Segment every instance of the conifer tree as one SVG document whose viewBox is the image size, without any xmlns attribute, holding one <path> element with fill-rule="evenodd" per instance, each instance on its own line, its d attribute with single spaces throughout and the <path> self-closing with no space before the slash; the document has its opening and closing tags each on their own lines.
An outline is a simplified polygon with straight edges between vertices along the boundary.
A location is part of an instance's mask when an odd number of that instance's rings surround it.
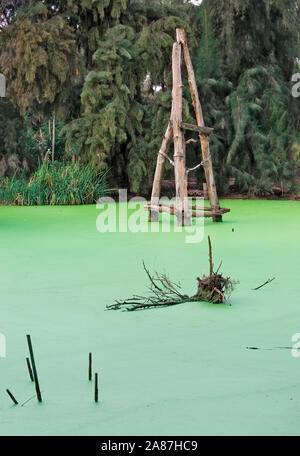
<svg viewBox="0 0 300 456">
<path fill-rule="evenodd" d="M 228 73 L 236 80 L 244 70 L 260 65 L 271 64 L 278 64 L 284 73 L 285 78 L 289 81 L 295 64 L 295 60 L 299 52 L 299 25 L 300 11 L 299 2 L 294 0 L 261 0 L 257 3 L 250 0 L 218 0 L 213 2 L 206 2 L 213 26 L 215 35 L 219 38 L 219 45 Z"/>
<path fill-rule="evenodd" d="M 122 2 L 117 1 L 115 6 L 112 0 L 109 4 L 111 16 L 105 16 L 103 22 L 107 21 L 107 28 L 102 22 L 102 27 L 105 32 L 97 42 L 97 50 L 93 53 L 91 70 L 86 77 L 81 97 L 83 109 L 83 116 L 75 120 L 67 127 L 68 131 L 66 147 L 70 155 L 75 142 L 80 160 L 92 160 L 103 169 L 111 168 L 111 173 L 119 185 L 129 183 L 131 191 L 148 191 L 149 174 L 153 171 L 153 163 L 157 150 L 151 150 L 151 161 L 149 157 L 149 144 L 145 142 L 149 99 L 158 87 L 165 90 L 170 81 L 171 50 L 175 35 L 175 28 L 186 25 L 173 7 L 169 9 L 160 2 L 156 1 L 150 4 L 139 1 L 130 1 L 122 14 L 120 7 Z"/>
<path fill-rule="evenodd" d="M 75 43 L 72 29 L 67 25 L 60 15 L 48 19 L 48 8 L 40 1 L 33 1 L 22 5 L 17 11 L 14 20 L 1 31 L 0 38 L 0 70 L 7 78 L 7 96 L 18 108 L 22 115 L 28 110 L 39 115 L 52 112 L 54 108 L 59 112 L 63 109 L 68 98 L 70 83 L 75 75 L 74 63 L 75 59 Z"/>
<path fill-rule="evenodd" d="M 272 187 L 281 185 L 289 191 L 292 187 L 292 178 L 294 173 L 293 146 L 297 138 L 297 122 L 299 122 L 299 108 L 291 96 L 290 87 L 290 79 L 294 69 L 298 46 L 298 34 L 295 24 L 300 11 L 293 0 L 287 2 L 267 0 L 257 3 L 239 0 L 210 2 L 205 0 L 199 10 L 201 11 L 202 35 L 198 52 L 197 69 L 198 80 L 205 107 L 204 111 L 208 125 L 216 127 L 212 140 L 212 151 L 219 188 L 227 190 L 229 177 L 235 177 L 239 190 L 262 194 L 272 190 Z M 208 63 L 203 70 L 204 62 Z"/>
<path fill-rule="evenodd" d="M 27 166 L 26 156 L 20 151 L 20 139 L 22 132 L 22 119 L 17 111 L 12 104 L 8 100 L 0 98 L 0 176 L 9 175 L 13 174 L 19 167 Z"/>
<path fill-rule="evenodd" d="M 46 124 L 54 109 L 62 117 L 73 120 L 62 132 L 61 141 L 66 137 L 66 155 L 84 162 L 92 162 L 101 169 L 109 169 L 113 184 L 128 186 L 132 191 L 147 194 L 150 188 L 157 152 L 170 114 L 172 81 L 171 76 L 171 52 L 176 26 L 186 29 L 196 73 L 206 124 L 215 129 L 211 139 L 211 150 L 219 192 L 228 190 L 228 178 L 235 177 L 238 190 L 261 194 L 270 191 L 274 185 L 291 188 L 296 167 L 296 156 L 299 144 L 300 110 L 299 101 L 291 96 L 291 75 L 299 70 L 296 66 L 296 58 L 299 54 L 299 2 L 292 0 L 263 0 L 259 2 L 248 0 L 204 0 L 199 7 L 183 0 L 26 0 L 2 0 L 0 7 L 0 71 L 7 76 L 8 96 L 22 114 L 27 112 L 26 125 L 37 117 Z M 189 91 L 184 89 L 184 120 L 194 122 Z M 200 154 L 199 144 L 188 144 L 187 160 L 195 163 Z M 11 148 L 7 143 L 0 151 L 1 156 L 13 154 L 18 148 L 18 141 L 11 140 Z M 10 128 L 16 135 L 20 122 L 12 115 L 16 129 Z M 203 172 L 200 168 L 194 174 L 200 179 L 204 178 Z"/>
</svg>

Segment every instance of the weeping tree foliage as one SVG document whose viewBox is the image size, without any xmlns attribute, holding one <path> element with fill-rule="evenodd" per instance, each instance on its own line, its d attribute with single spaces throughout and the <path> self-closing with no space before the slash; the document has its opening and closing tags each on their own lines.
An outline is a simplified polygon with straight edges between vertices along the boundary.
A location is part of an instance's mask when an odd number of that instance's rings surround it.
<svg viewBox="0 0 300 456">
<path fill-rule="evenodd" d="M 296 71 L 296 58 L 299 54 L 299 0 L 264 0 L 257 2 L 246 0 L 204 0 L 199 7 L 182 0 L 21 0 L 2 0 L 0 7 L 0 71 L 7 76 L 8 96 L 21 115 L 26 114 L 23 130 L 28 127 L 28 120 L 32 122 L 31 131 L 39 130 L 55 110 L 69 124 L 61 130 L 60 142 L 65 142 L 65 156 L 84 163 L 90 163 L 102 172 L 108 170 L 113 186 L 126 186 L 133 192 L 147 194 L 151 186 L 157 152 L 168 121 L 171 104 L 171 53 L 177 27 L 186 29 L 196 73 L 206 124 L 215 128 L 210 141 L 218 192 L 229 190 L 229 178 L 235 178 L 235 189 L 261 195 L 271 191 L 274 185 L 291 191 L 295 174 L 295 162 L 299 154 L 300 103 L 291 96 L 291 76 Z M 21 164 L 29 149 L 20 150 L 20 140 L 16 139 L 22 118 L 17 113 L 9 129 L 11 137 L 0 150 L 1 157 L 17 154 Z M 199 143 L 190 143 L 187 147 L 188 166 L 199 162 Z M 184 90 L 184 121 L 194 123 L 189 90 Z M 197 170 L 193 176 L 203 181 L 203 170 Z M 198 136 L 193 133 L 186 133 L 187 139 Z M 0 119 L 4 106 L 0 107 Z"/>
<path fill-rule="evenodd" d="M 291 96 L 291 76 L 295 69 L 296 57 L 299 50 L 297 23 L 299 16 L 299 3 L 291 0 L 287 2 L 266 0 L 256 3 L 249 1 L 234 0 L 230 2 L 222 0 L 212 2 L 205 0 L 199 10 L 200 22 L 202 28 L 200 44 L 196 59 L 197 77 L 204 106 L 204 113 L 207 124 L 215 128 L 211 148 L 219 189 L 227 191 L 229 177 L 236 177 L 236 187 L 241 191 L 249 191 L 254 194 L 262 195 L 278 186 L 288 191 L 292 189 L 295 168 L 294 157 L 294 146 L 298 139 L 299 106 Z"/>
<path fill-rule="evenodd" d="M 114 2 L 110 2 L 110 15 L 104 17 L 103 22 L 108 21 L 107 29 L 101 38 L 97 40 L 97 48 L 92 57 L 92 68 L 86 76 L 81 96 L 83 115 L 66 127 L 67 134 L 66 149 L 70 154 L 76 143 L 79 158 L 84 161 L 94 161 L 102 170 L 110 169 L 115 181 L 120 185 L 129 183 L 130 190 L 136 192 L 145 190 L 145 181 L 148 182 L 153 170 L 152 162 L 156 154 L 156 150 L 149 151 L 149 141 L 146 131 L 149 126 L 149 110 L 154 115 L 151 102 L 155 97 L 156 88 L 165 91 L 170 82 L 171 51 L 176 27 L 187 25 L 178 16 L 178 10 L 166 7 L 162 2 L 153 2 L 149 4 L 139 1 L 129 2 L 124 12 L 119 8 L 113 8 Z M 116 2 L 120 7 L 125 2 Z M 102 29 L 106 28 L 102 22 Z"/>
<path fill-rule="evenodd" d="M 291 96 L 288 88 L 284 83 L 283 77 L 279 68 L 256 67 L 245 72 L 236 88 L 230 95 L 228 101 L 233 123 L 233 138 L 226 158 L 226 162 L 232 175 L 236 176 L 239 180 L 240 187 L 245 190 L 250 187 L 254 193 L 259 194 L 265 190 L 271 190 L 272 185 L 283 183 L 286 188 L 292 184 L 292 148 L 295 137 L 292 126 L 293 120 L 289 118 L 287 107 Z"/>
<path fill-rule="evenodd" d="M 54 15 L 58 14 L 63 16 L 74 30 L 76 37 L 76 42 L 82 56 L 84 56 L 86 65 L 89 69 L 93 64 L 93 54 L 98 48 L 98 44 L 107 30 L 117 24 L 132 25 L 138 30 L 146 26 L 151 22 L 169 15 L 175 15 L 179 16 L 183 8 L 183 0 L 155 0 L 150 2 L 143 0 L 44 0 L 43 2 L 48 8 L 49 14 Z"/>
<path fill-rule="evenodd" d="M 140 80 L 139 69 L 136 65 L 138 50 L 134 44 L 135 34 L 129 26 L 117 25 L 106 32 L 98 49 L 94 54 L 93 59 L 96 69 L 90 72 L 86 78 L 81 97 L 84 110 L 84 118 L 73 121 L 71 133 L 75 132 L 84 137 L 84 141 L 80 145 L 84 160 L 93 161 L 95 158 L 103 169 L 112 164 L 115 157 L 117 167 L 124 168 L 124 158 L 117 147 L 113 150 L 112 145 L 119 145 L 126 142 L 128 134 L 134 137 L 143 116 L 143 107 L 135 100 L 138 81 Z M 72 146 L 74 139 L 70 135 L 66 144 Z"/>
<path fill-rule="evenodd" d="M 52 0 L 44 0 L 44 4 L 48 7 L 48 11 L 53 15 L 59 15 L 64 17 L 74 32 L 78 49 L 88 69 L 92 66 L 92 57 L 98 46 L 98 42 L 111 24 L 118 23 L 121 13 L 127 9 L 129 0 Z"/>
<path fill-rule="evenodd" d="M 7 175 L 11 175 L 17 171 L 19 167 L 27 168 L 28 164 L 27 157 L 21 150 L 21 143 L 20 139 L 22 134 L 22 119 L 16 109 L 9 100 L 0 98 L 0 176 Z"/>
<path fill-rule="evenodd" d="M 291 75 L 294 68 L 295 59 L 298 55 L 299 47 L 299 17 L 300 13 L 299 2 L 294 0 L 263 0 L 256 2 L 249 0 L 218 0 L 213 2 L 205 0 L 205 4 L 213 24 L 214 33 L 219 39 L 219 45 L 226 67 L 226 71 L 233 79 L 237 80 L 245 70 L 261 64 L 276 64 L 283 70 L 286 80 L 290 80 Z"/>
<path fill-rule="evenodd" d="M 128 175 L 135 177 L 132 181 L 132 191 L 144 191 L 146 195 L 152 185 L 152 181 L 157 159 L 157 152 L 160 148 L 163 136 L 170 118 L 170 110 L 172 102 L 171 92 L 172 82 L 168 80 L 163 89 L 153 93 L 149 94 L 147 83 L 145 85 L 145 96 L 143 105 L 145 113 L 143 119 L 143 132 L 138 138 L 138 142 L 135 144 L 129 143 L 129 156 Z M 183 103 L 183 121 L 190 123 L 195 123 L 194 115 L 189 100 L 189 91 L 184 92 Z M 187 146 L 187 165 L 191 166 L 199 161 L 200 148 L 198 142 L 198 147 Z M 174 179 L 174 169 L 166 159 L 164 175 L 167 178 Z M 186 138 L 187 140 L 194 135 L 186 131 Z M 143 162 L 143 169 L 139 167 L 138 162 Z"/>
<path fill-rule="evenodd" d="M 18 110 L 22 118 L 23 131 L 20 135 L 16 134 L 14 143 L 18 144 L 18 153 L 27 159 L 18 160 L 16 168 L 26 168 L 28 155 L 21 136 L 26 136 L 26 129 L 39 129 L 42 123 L 53 117 L 63 118 L 67 116 L 70 107 L 71 95 L 74 84 L 76 55 L 74 33 L 61 16 L 54 16 L 50 14 L 45 4 L 40 1 L 18 1 L 14 2 L 5 2 L 2 6 L 1 14 L 6 25 L 0 32 L 0 70 L 7 78 L 7 97 Z M 5 146 L 8 165 L 16 157 L 16 153 L 11 153 L 11 147 Z M 55 123 L 53 119 L 52 135 L 55 127 Z M 34 149 L 28 154 L 35 156 Z M 53 139 L 53 159 L 55 148 Z M 4 174 L 5 168 L 4 166 L 1 173 Z M 37 164 L 37 159 L 31 162 Z"/>
<path fill-rule="evenodd" d="M 64 109 L 69 93 L 70 81 L 75 75 L 74 63 L 75 43 L 73 32 L 60 15 L 48 19 L 48 8 L 41 2 L 24 2 L 17 11 L 14 20 L 2 30 L 0 37 L 0 71 L 7 77 L 7 96 L 18 108 L 22 115 L 28 112 L 39 115 L 51 112 L 55 109 L 59 112 Z"/>
</svg>

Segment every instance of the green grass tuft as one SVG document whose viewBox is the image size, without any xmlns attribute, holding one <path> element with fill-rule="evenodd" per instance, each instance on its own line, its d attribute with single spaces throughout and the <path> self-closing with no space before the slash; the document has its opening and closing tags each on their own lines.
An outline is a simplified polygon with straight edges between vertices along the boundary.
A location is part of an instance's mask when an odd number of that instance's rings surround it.
<svg viewBox="0 0 300 456">
<path fill-rule="evenodd" d="M 105 173 L 96 171 L 92 165 L 66 164 L 55 162 L 40 166 L 28 179 L 24 173 L 8 178 L 0 178 L 0 204 L 7 204 L 27 206 L 36 205 L 72 205 L 91 204 L 96 202 L 107 190 L 107 186 L 105 178 Z"/>
</svg>

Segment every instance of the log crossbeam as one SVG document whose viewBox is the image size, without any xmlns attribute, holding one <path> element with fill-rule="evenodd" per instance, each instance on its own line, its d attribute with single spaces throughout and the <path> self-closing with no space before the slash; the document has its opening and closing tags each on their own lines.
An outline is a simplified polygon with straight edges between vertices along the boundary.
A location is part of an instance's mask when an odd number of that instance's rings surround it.
<svg viewBox="0 0 300 456">
<path fill-rule="evenodd" d="M 174 204 L 166 204 L 162 203 L 154 204 L 154 205 L 149 202 L 143 207 L 147 210 L 151 210 L 151 207 L 157 207 L 174 208 Z M 213 212 L 213 209 L 209 206 L 198 206 L 194 204 L 192 204 L 187 207 L 192 210 L 203 211 L 209 211 Z M 231 210 L 227 208 L 220 208 L 217 212 L 221 211 L 224 212 L 228 212 Z"/>
<path fill-rule="evenodd" d="M 197 132 L 208 136 L 214 131 L 214 128 L 207 127 L 203 126 L 198 126 L 193 124 L 187 123 L 182 122 L 181 127 L 184 129 Z"/>
<path fill-rule="evenodd" d="M 227 208 L 221 208 L 217 210 L 213 210 L 212 208 L 207 208 L 190 206 L 186 214 L 190 217 L 195 217 L 197 218 L 202 217 L 207 218 L 209 217 L 220 216 L 231 211 Z M 176 209 L 175 205 L 165 205 L 161 204 L 157 205 L 151 205 L 150 203 L 143 207 L 146 210 L 151 212 L 154 211 L 155 213 L 162 212 L 168 213 L 172 215 L 176 215 Z M 186 211 L 182 211 L 183 213 Z"/>
</svg>

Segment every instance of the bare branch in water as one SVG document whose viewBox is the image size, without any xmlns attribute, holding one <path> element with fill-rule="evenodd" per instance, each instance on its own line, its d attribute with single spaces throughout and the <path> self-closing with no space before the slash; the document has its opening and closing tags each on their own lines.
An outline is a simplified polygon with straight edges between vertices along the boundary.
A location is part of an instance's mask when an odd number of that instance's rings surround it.
<svg viewBox="0 0 300 456">
<path fill-rule="evenodd" d="M 270 283 L 274 280 L 275 280 L 275 276 L 274 278 L 270 279 L 269 278 L 266 282 L 259 286 L 253 289 L 254 290 L 258 290 L 266 285 Z"/>
<path fill-rule="evenodd" d="M 209 265 L 210 273 L 207 278 L 204 274 L 201 279 L 197 277 L 198 285 L 197 294 L 190 296 L 182 293 L 180 284 L 172 282 L 167 274 L 156 272 L 152 275 L 143 262 L 143 267 L 148 277 L 150 283 L 149 288 L 150 296 L 133 295 L 131 298 L 123 300 L 116 300 L 114 304 L 107 306 L 107 310 L 116 310 L 123 309 L 129 311 L 141 310 L 148 308 L 172 306 L 188 302 L 205 301 L 215 303 L 221 303 L 226 302 L 230 305 L 226 296 L 230 296 L 237 282 L 232 281 L 229 277 L 225 278 L 219 272 L 222 262 L 222 260 L 215 274 L 213 271 L 213 266 L 212 249 L 210 237 L 208 237 L 209 251 Z"/>
</svg>

